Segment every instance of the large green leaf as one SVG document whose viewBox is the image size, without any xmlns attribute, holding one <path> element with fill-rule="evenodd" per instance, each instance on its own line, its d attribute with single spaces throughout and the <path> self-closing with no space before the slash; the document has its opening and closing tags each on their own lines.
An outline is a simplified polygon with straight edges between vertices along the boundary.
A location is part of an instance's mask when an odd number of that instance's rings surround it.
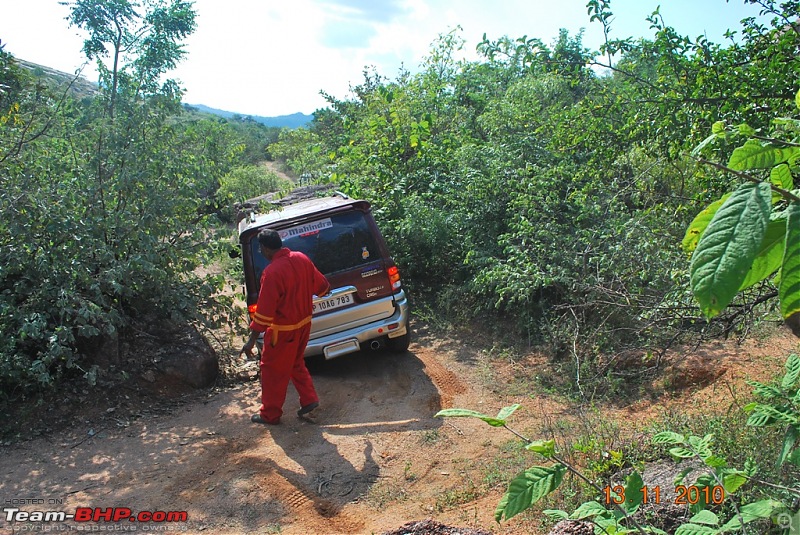
<svg viewBox="0 0 800 535">
<path fill-rule="evenodd" d="M 723 468 L 727 466 L 727 462 L 725 458 L 715 455 L 711 455 L 703 459 L 704 463 L 708 466 L 712 468 Z"/>
<path fill-rule="evenodd" d="M 779 288 L 779 297 L 782 316 L 785 320 L 800 312 L 800 203 L 794 202 L 789 205 L 783 263 L 781 269 L 781 278 Z"/>
<path fill-rule="evenodd" d="M 796 354 L 792 353 L 787 359 L 786 364 L 785 362 L 786 373 L 782 379 L 781 386 L 786 389 L 794 387 L 795 384 L 800 376 L 800 357 Z"/>
<path fill-rule="evenodd" d="M 685 447 L 677 447 L 669 449 L 669 453 L 677 459 L 684 459 L 691 458 L 695 457 L 696 453 L 692 450 Z"/>
<path fill-rule="evenodd" d="M 740 291 L 748 288 L 762 281 L 780 269 L 783 260 L 786 226 L 786 221 L 779 219 L 770 222 L 760 248 L 746 276 L 739 289 Z"/>
<path fill-rule="evenodd" d="M 674 432 L 668 431 L 664 431 L 655 435 L 652 439 L 653 443 L 658 444 L 667 444 L 671 445 L 680 444 L 685 444 L 686 438 L 682 435 Z"/>
<path fill-rule="evenodd" d="M 684 524 L 677 528 L 674 535 L 714 535 L 720 532 L 718 529 L 708 526 L 693 524 Z"/>
<path fill-rule="evenodd" d="M 693 485 L 702 493 L 706 487 L 710 489 L 717 485 L 717 481 L 714 475 L 708 472 L 698 476 Z M 709 503 L 705 500 L 699 498 L 696 503 L 689 505 L 689 511 L 695 515 L 708 508 Z"/>
<path fill-rule="evenodd" d="M 728 167 L 737 171 L 742 171 L 752 169 L 769 169 L 775 166 L 786 162 L 800 154 L 800 148 L 796 147 L 779 147 L 762 143 L 756 140 L 751 140 L 746 141 L 745 145 L 734 150 L 728 162 Z"/>
<path fill-rule="evenodd" d="M 475 411 L 467 409 L 454 408 L 452 409 L 443 409 L 436 413 L 433 417 L 466 417 L 483 418 L 488 416 L 482 413 Z"/>
<path fill-rule="evenodd" d="M 527 450 L 536 452 L 545 457 L 550 458 L 554 456 L 556 452 L 555 449 L 555 440 L 548 440 L 546 441 L 534 441 L 526 445 Z"/>
<path fill-rule="evenodd" d="M 785 407 L 781 407 L 765 404 L 759 404 L 756 411 L 764 414 L 776 420 L 789 425 L 800 425 L 800 416 L 792 409 Z"/>
<path fill-rule="evenodd" d="M 734 494 L 743 485 L 748 481 L 747 475 L 740 471 L 732 470 L 722 476 L 723 487 L 727 495 Z"/>
<path fill-rule="evenodd" d="M 495 521 L 500 522 L 503 518 L 507 520 L 525 510 L 538 501 L 555 490 L 560 484 L 568 468 L 560 464 L 549 467 L 538 466 L 527 469 L 516 477 L 510 482 L 508 490 L 498 505 L 495 512 Z"/>
<path fill-rule="evenodd" d="M 496 419 L 505 421 L 517 410 L 522 406 L 519 404 L 515 404 L 502 408 L 497 414 Z"/>
<path fill-rule="evenodd" d="M 641 476 L 637 471 L 633 471 L 626 479 L 625 494 L 625 500 L 622 505 L 622 507 L 627 513 L 632 514 L 637 511 L 643 501 L 644 497 L 642 489 L 645 486 Z"/>
<path fill-rule="evenodd" d="M 560 510 L 546 509 L 542 512 L 551 519 L 556 521 L 565 520 L 569 519 L 569 515 L 566 511 Z"/>
<path fill-rule="evenodd" d="M 767 400 L 774 399 L 782 397 L 784 393 L 782 389 L 775 386 L 770 385 L 766 385 L 755 381 L 748 381 L 748 384 L 754 388 L 753 393 Z"/>
<path fill-rule="evenodd" d="M 722 205 L 730 196 L 730 194 L 726 194 L 716 201 L 710 204 L 696 216 L 688 227 L 682 242 L 682 248 L 688 253 L 694 252 L 701 236 L 707 227 L 714 215 Z"/>
<path fill-rule="evenodd" d="M 756 427 L 763 427 L 767 425 L 773 421 L 773 418 L 769 415 L 759 410 L 755 410 L 750 416 L 747 421 L 745 425 Z"/>
<path fill-rule="evenodd" d="M 758 519 L 764 519 L 769 518 L 775 511 L 786 507 L 780 502 L 775 500 L 767 499 L 762 501 L 746 504 L 739 508 L 739 513 L 728 522 L 722 526 L 721 531 L 734 531 L 742 529 L 743 525 Z"/>
<path fill-rule="evenodd" d="M 690 518 L 690 522 L 700 524 L 715 526 L 719 524 L 719 520 L 718 516 L 714 513 L 708 510 L 704 510 Z"/>
<path fill-rule="evenodd" d="M 770 182 L 781 189 L 789 191 L 793 189 L 794 180 L 789 165 L 785 164 L 774 166 L 770 173 Z"/>
<path fill-rule="evenodd" d="M 573 512 L 570 518 L 574 520 L 583 520 L 608 513 L 608 509 L 597 501 L 590 501 L 582 504 Z"/>
<path fill-rule="evenodd" d="M 800 434 L 800 429 L 796 426 L 787 426 L 787 427 L 781 452 L 775 466 L 779 467 L 784 463 L 791 453 Z"/>
<path fill-rule="evenodd" d="M 445 409 L 441 410 L 434 415 L 434 417 L 470 417 L 479 419 L 494 427 L 501 427 L 505 425 L 505 420 L 498 419 L 473 410 L 454 408 L 456 409 Z"/>
<path fill-rule="evenodd" d="M 700 458 L 704 460 L 708 458 L 712 455 L 710 448 L 713 441 L 713 434 L 708 434 L 703 437 L 691 436 L 688 438 L 688 442 L 692 449 Z"/>
<path fill-rule="evenodd" d="M 521 407 L 520 403 L 502 408 L 496 417 L 489 416 L 485 414 L 472 410 L 455 408 L 453 409 L 443 409 L 436 413 L 433 417 L 469 417 L 479 419 L 494 427 L 501 427 L 505 425 L 508 417 L 512 415 L 515 411 Z"/>
<path fill-rule="evenodd" d="M 771 199 L 770 185 L 766 183 L 748 183 L 742 185 L 728 198 L 714 215 L 706 230 L 702 235 L 691 259 L 690 273 L 692 290 L 704 314 L 708 317 L 714 317 L 726 307 L 737 293 L 747 274 L 762 244 L 769 222 Z"/>
</svg>

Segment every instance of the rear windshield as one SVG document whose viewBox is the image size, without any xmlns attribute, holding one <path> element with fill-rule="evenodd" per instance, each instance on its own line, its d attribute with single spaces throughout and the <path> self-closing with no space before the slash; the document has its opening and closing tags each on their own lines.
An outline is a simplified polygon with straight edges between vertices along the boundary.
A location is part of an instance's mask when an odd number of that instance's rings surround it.
<svg viewBox="0 0 800 535">
<path fill-rule="evenodd" d="M 285 247 L 305 253 L 322 273 L 326 275 L 361 267 L 380 260 L 380 251 L 363 212 L 354 211 L 335 215 L 301 225 L 279 230 Z M 261 272 L 269 262 L 260 254 L 257 237 L 253 236 L 250 243 L 256 276 L 259 281 Z"/>
</svg>

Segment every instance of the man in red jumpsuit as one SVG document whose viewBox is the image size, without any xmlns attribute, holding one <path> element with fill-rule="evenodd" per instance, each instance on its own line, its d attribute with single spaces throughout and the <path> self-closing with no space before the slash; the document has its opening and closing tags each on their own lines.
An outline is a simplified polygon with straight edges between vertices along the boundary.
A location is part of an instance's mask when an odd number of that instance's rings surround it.
<svg viewBox="0 0 800 535">
<path fill-rule="evenodd" d="M 264 333 L 264 345 L 260 362 L 262 397 L 262 405 L 259 413 L 252 416 L 251 421 L 260 424 L 279 424 L 281 415 L 290 379 L 299 395 L 300 407 L 298 415 L 303 416 L 318 407 L 319 401 L 312 379 L 305 364 L 304 353 L 310 334 L 312 311 L 312 295 L 322 296 L 330 291 L 329 283 L 307 256 L 284 247 L 278 233 L 270 228 L 259 232 L 258 238 L 261 253 L 269 262 L 261 276 L 257 308 L 250 325 L 251 333 L 241 352 L 250 356 L 260 333 Z"/>
</svg>

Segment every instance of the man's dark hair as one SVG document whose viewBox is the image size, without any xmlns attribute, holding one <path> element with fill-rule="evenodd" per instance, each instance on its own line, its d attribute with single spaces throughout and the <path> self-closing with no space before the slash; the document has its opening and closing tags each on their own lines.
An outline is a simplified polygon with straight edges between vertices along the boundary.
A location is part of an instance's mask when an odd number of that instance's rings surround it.
<svg viewBox="0 0 800 535">
<path fill-rule="evenodd" d="M 261 245 L 268 249 L 273 250 L 278 250 L 282 248 L 282 240 L 279 234 L 275 230 L 269 229 L 262 229 L 258 234 L 258 240 Z"/>
</svg>

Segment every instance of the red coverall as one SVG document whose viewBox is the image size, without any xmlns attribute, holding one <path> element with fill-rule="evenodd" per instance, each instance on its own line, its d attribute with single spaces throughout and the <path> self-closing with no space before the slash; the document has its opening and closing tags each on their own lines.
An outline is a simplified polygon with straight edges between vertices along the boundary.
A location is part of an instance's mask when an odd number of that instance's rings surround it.
<svg viewBox="0 0 800 535">
<path fill-rule="evenodd" d="M 310 333 L 312 310 L 312 295 L 326 295 L 330 287 L 328 281 L 305 254 L 284 247 L 274 254 L 271 262 L 262 272 L 257 308 L 250 326 L 253 331 L 265 332 L 263 349 L 260 363 L 262 394 L 261 418 L 270 423 L 277 423 L 282 415 L 282 407 L 285 400 L 289 379 L 293 383 L 299 395 L 299 400 L 302 408 L 319 400 L 310 375 L 305 365 L 304 354 Z"/>
</svg>

